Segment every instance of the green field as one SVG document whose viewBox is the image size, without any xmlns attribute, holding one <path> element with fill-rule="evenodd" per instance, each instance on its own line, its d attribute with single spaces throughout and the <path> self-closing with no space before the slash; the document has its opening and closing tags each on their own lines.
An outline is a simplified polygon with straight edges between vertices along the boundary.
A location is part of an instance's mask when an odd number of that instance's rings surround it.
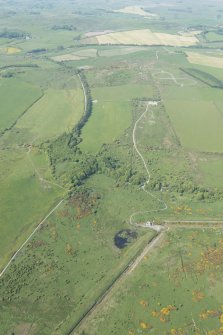
<svg viewBox="0 0 223 335">
<path fill-rule="evenodd" d="M 29 140 L 31 141 L 37 138 L 37 142 L 41 142 L 45 140 L 54 138 L 58 136 L 64 132 L 69 132 L 77 122 L 81 116 L 83 112 L 83 94 L 80 89 L 78 90 L 55 90 L 49 89 L 45 94 L 43 98 L 36 103 L 19 121 L 16 126 L 17 129 L 30 129 Z"/>
<path fill-rule="evenodd" d="M 0 98 L 1 104 L 0 119 L 1 117 L 0 126 L 0 131 L 4 131 L 6 129 L 11 127 L 16 121 L 35 101 L 41 97 L 42 93 L 40 88 L 28 84 L 22 81 L 15 79 L 0 79 Z"/>
<path fill-rule="evenodd" d="M 210 42 L 222 42 L 223 40 L 223 35 L 221 34 L 219 34 L 215 32 L 207 32 L 209 33 L 205 34 L 206 39 Z"/>
<path fill-rule="evenodd" d="M 133 53 L 143 51 L 148 49 L 145 47 L 116 47 L 118 48 L 114 48 L 104 49 L 103 51 L 103 49 L 99 51 L 99 56 L 104 57 L 111 57 L 116 56 L 125 55 Z"/>
<path fill-rule="evenodd" d="M 215 105 L 213 101 L 199 101 L 177 100 L 166 102 L 166 107 L 178 135 L 182 144 L 185 148 L 205 152 L 223 152 L 223 134 L 221 130 L 223 126 L 223 120 L 222 116 L 219 112 Z"/>
<path fill-rule="evenodd" d="M 204 177 L 204 182 L 209 186 L 215 187 L 217 188 L 222 186 L 223 185 L 222 172 L 223 166 L 223 162 L 222 158 L 218 157 L 207 160 L 207 159 L 201 160 L 203 159 L 201 159 L 198 164 L 200 170 Z"/>
<path fill-rule="evenodd" d="M 92 90 L 93 101 L 95 101 L 91 118 L 84 128 L 82 133 L 83 141 L 80 146 L 80 149 L 94 153 L 98 151 L 103 144 L 112 142 L 120 136 L 123 132 L 126 129 L 131 125 L 132 119 L 132 113 L 131 100 L 136 98 L 152 96 L 153 92 L 151 86 L 147 85 L 138 86 L 136 85 L 125 85 L 121 86 L 116 86 L 100 88 L 96 88 Z"/>
<path fill-rule="evenodd" d="M 210 73 L 199 70 L 195 68 L 182 68 L 182 71 L 186 73 L 192 77 L 199 80 L 204 83 L 211 87 L 216 88 L 223 89 L 223 81 L 222 81 L 210 74 Z"/>
<path fill-rule="evenodd" d="M 121 102 L 99 102 L 97 106 L 94 107 L 93 114 L 91 120 L 85 128 L 83 132 L 83 141 L 80 147 L 83 150 L 96 153 L 104 143 L 109 143 L 115 140 L 122 132 L 125 129 L 131 124 L 131 108 L 129 102 Z"/>
</svg>

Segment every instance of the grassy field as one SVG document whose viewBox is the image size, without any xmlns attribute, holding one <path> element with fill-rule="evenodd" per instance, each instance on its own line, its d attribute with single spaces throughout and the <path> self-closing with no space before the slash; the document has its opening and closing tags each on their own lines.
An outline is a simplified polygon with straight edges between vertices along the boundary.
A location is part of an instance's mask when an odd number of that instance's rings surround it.
<svg viewBox="0 0 223 335">
<path fill-rule="evenodd" d="M 6 128 L 10 128 L 16 121 L 36 100 L 40 98 L 42 94 L 41 90 L 37 87 L 28 84 L 22 81 L 15 79 L 2 79 L 0 82 L 0 98 L 2 107 L 0 113 L 1 120 L 0 125 L 0 131 L 4 131 Z"/>
<path fill-rule="evenodd" d="M 209 32 L 205 34 L 206 39 L 210 42 L 217 42 L 221 41 L 222 43 L 223 39 L 223 35 L 221 34 L 219 34 L 215 32 Z"/>
<path fill-rule="evenodd" d="M 191 63 L 190 67 L 194 66 L 192 67 L 196 69 L 197 69 L 203 72 L 205 72 L 215 77 L 219 80 L 223 81 L 223 69 L 218 68 L 210 67 L 205 66 L 196 64 L 197 65 L 192 65 Z"/>
<path fill-rule="evenodd" d="M 160 245 L 147 255 L 138 267 L 116 290 L 111 298 L 103 304 L 101 308 L 89 318 L 84 326 L 75 334 L 82 334 L 85 330 L 89 335 L 98 334 L 131 334 L 144 333 L 180 335 L 193 334 L 191 333 L 201 334 L 205 331 L 209 334 L 221 334 L 223 309 L 222 308 L 222 293 L 220 281 L 222 270 L 222 230 L 182 229 L 177 228 L 169 231 Z"/>
<path fill-rule="evenodd" d="M 81 90 L 57 90 L 49 89 L 44 95 L 42 99 L 37 102 L 19 121 L 16 126 L 17 129 L 30 129 L 30 135 L 29 133 L 30 140 L 37 139 L 37 143 L 43 141 L 47 139 L 54 138 L 58 136 L 64 132 L 69 132 L 77 122 L 80 118 L 83 112 L 83 94 Z"/>
<path fill-rule="evenodd" d="M 220 157 L 216 157 L 211 159 L 206 159 L 202 160 L 202 159 L 198 162 L 198 166 L 201 172 L 204 177 L 204 181 L 206 185 L 218 188 L 219 186 L 220 188 L 222 184 L 223 185 L 222 175 L 223 161 Z"/>
<path fill-rule="evenodd" d="M 223 135 L 221 131 L 223 124 L 223 119 L 221 114 L 212 101 L 203 101 L 174 100 L 170 101 L 167 101 L 165 105 L 179 137 L 181 142 L 184 147 L 189 149 L 194 150 L 205 152 L 223 152 L 222 140 L 223 142 Z"/>
<path fill-rule="evenodd" d="M 214 88 L 223 89 L 223 81 L 220 80 L 216 77 L 207 72 L 203 71 L 200 70 L 193 67 L 194 68 L 181 68 L 183 72 L 189 75 L 193 78 L 202 82 L 203 83 L 207 84 L 209 86 Z"/>
<path fill-rule="evenodd" d="M 125 55 L 133 53 L 143 51 L 148 49 L 145 47 L 119 47 L 117 48 L 112 48 L 99 50 L 99 56 L 106 57 L 110 57 L 122 55 Z"/>
<path fill-rule="evenodd" d="M 80 146 L 80 149 L 91 152 L 97 152 L 104 143 L 110 143 L 119 137 L 123 132 L 126 129 L 131 125 L 132 119 L 132 113 L 131 100 L 135 98 L 140 98 L 151 96 L 153 95 L 152 87 L 148 85 L 124 85 L 122 86 L 116 86 L 100 88 L 96 88 L 92 90 L 93 101 L 95 101 L 93 109 L 93 113 L 89 121 L 83 130 L 83 141 Z"/>
<path fill-rule="evenodd" d="M 131 106 L 129 102 L 124 101 L 118 102 L 102 102 L 96 103 L 99 105 L 94 106 L 93 114 L 90 122 L 86 126 L 83 131 L 83 142 L 79 145 L 82 150 L 95 153 L 100 149 L 103 144 L 112 142 L 129 126 L 131 125 Z"/>
<path fill-rule="evenodd" d="M 93 57 L 93 58 L 97 56 L 97 49 L 85 49 L 81 50 L 81 49 L 77 51 L 69 54 L 65 54 L 52 57 L 53 60 L 56 61 L 60 62 L 67 61 L 77 60 L 86 59 Z"/>
</svg>

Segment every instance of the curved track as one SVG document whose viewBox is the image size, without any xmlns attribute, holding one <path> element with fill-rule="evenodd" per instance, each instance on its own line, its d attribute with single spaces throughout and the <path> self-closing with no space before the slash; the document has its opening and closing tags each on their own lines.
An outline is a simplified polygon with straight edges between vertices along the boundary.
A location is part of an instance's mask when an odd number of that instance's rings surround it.
<svg viewBox="0 0 223 335">
<path fill-rule="evenodd" d="M 133 145 L 136 152 L 140 158 L 142 162 L 146 172 L 148 178 L 144 184 L 143 184 L 142 188 L 145 193 L 149 194 L 151 198 L 155 199 L 156 201 L 162 205 L 163 206 L 159 209 L 150 210 L 146 211 L 139 211 L 132 214 L 131 215 L 129 220 L 131 225 L 136 225 L 137 227 L 137 223 L 133 221 L 134 217 L 139 214 L 149 213 L 163 211 L 167 209 L 168 207 L 166 203 L 162 200 L 150 192 L 146 190 L 146 186 L 148 186 L 150 182 L 151 178 L 151 175 L 144 157 L 143 156 L 139 149 L 137 145 L 136 136 L 136 132 L 138 125 L 143 118 L 148 113 L 150 104 L 147 101 L 146 109 L 136 121 L 134 125 L 132 135 Z M 151 228 L 153 227 L 148 227 Z"/>
</svg>

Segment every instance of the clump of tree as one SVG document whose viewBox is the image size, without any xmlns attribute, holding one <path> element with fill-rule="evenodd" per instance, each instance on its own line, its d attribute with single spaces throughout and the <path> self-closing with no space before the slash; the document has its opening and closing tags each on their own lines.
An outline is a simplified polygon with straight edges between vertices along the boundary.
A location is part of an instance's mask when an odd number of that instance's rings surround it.
<svg viewBox="0 0 223 335">
<path fill-rule="evenodd" d="M 140 186 L 144 184 L 146 180 L 146 175 L 137 169 L 134 165 L 132 161 L 132 153 L 126 152 L 126 155 L 122 157 L 120 155 L 116 155 L 114 147 L 104 144 L 97 156 L 98 166 L 98 170 L 99 172 L 115 179 L 117 186 L 123 186 L 129 184 Z"/>
<path fill-rule="evenodd" d="M 9 71 L 2 73 L 1 76 L 3 78 L 12 78 L 14 76 L 13 72 L 7 72 Z"/>
<path fill-rule="evenodd" d="M 52 26 L 52 30 L 61 30 L 72 31 L 76 31 L 77 29 L 74 25 L 70 24 L 57 24 Z"/>
<path fill-rule="evenodd" d="M 50 161 L 52 171 L 56 179 L 57 179 L 65 185 L 72 188 L 76 186 L 80 186 L 87 178 L 98 171 L 98 163 L 96 158 L 92 155 L 86 153 L 82 153 L 78 146 L 77 146 L 81 139 L 77 136 L 72 135 L 72 146 L 70 140 L 70 134 L 63 134 L 57 139 L 49 145 L 48 150 L 48 154 Z"/>
<path fill-rule="evenodd" d="M 8 30 L 6 27 L 3 31 L 0 31 L 0 38 L 17 39 L 25 39 L 28 35 L 24 32 Z"/>
<path fill-rule="evenodd" d="M 219 200 L 223 198 L 223 193 L 221 190 L 212 188 L 205 187 L 196 183 L 188 173 L 174 174 L 173 176 L 171 173 L 163 175 L 160 175 L 159 172 L 155 172 L 152 179 L 150 183 L 150 188 L 154 191 L 166 191 L 179 194 L 180 196 L 189 195 L 195 200 L 212 201 Z"/>
<path fill-rule="evenodd" d="M 38 49 L 34 49 L 27 52 L 27 54 L 35 54 L 46 53 L 47 51 L 47 49 L 45 48 L 36 48 Z"/>
</svg>

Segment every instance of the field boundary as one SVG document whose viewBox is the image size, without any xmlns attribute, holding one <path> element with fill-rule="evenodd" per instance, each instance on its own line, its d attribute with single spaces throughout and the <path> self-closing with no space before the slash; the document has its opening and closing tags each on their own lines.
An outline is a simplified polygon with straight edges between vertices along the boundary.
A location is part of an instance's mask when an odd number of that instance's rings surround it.
<svg viewBox="0 0 223 335">
<path fill-rule="evenodd" d="M 4 135 L 7 132 L 11 130 L 12 130 L 12 129 L 18 122 L 29 110 L 30 109 L 38 102 L 43 98 L 45 94 L 43 90 L 41 90 L 41 95 L 26 108 L 16 119 L 11 125 L 0 132 L 0 137 Z"/>
<path fill-rule="evenodd" d="M 195 68 L 184 68 L 180 67 L 180 70 L 193 78 L 198 80 L 203 83 L 212 88 L 223 89 L 223 81 L 220 80 L 214 76 L 206 72 L 199 70 Z M 198 76 L 200 71 L 200 75 L 205 75 L 209 77 L 209 79 L 215 81 L 215 83 L 211 83 L 204 79 Z M 191 73 L 191 71 L 197 72 L 197 76 L 196 73 Z"/>
</svg>

